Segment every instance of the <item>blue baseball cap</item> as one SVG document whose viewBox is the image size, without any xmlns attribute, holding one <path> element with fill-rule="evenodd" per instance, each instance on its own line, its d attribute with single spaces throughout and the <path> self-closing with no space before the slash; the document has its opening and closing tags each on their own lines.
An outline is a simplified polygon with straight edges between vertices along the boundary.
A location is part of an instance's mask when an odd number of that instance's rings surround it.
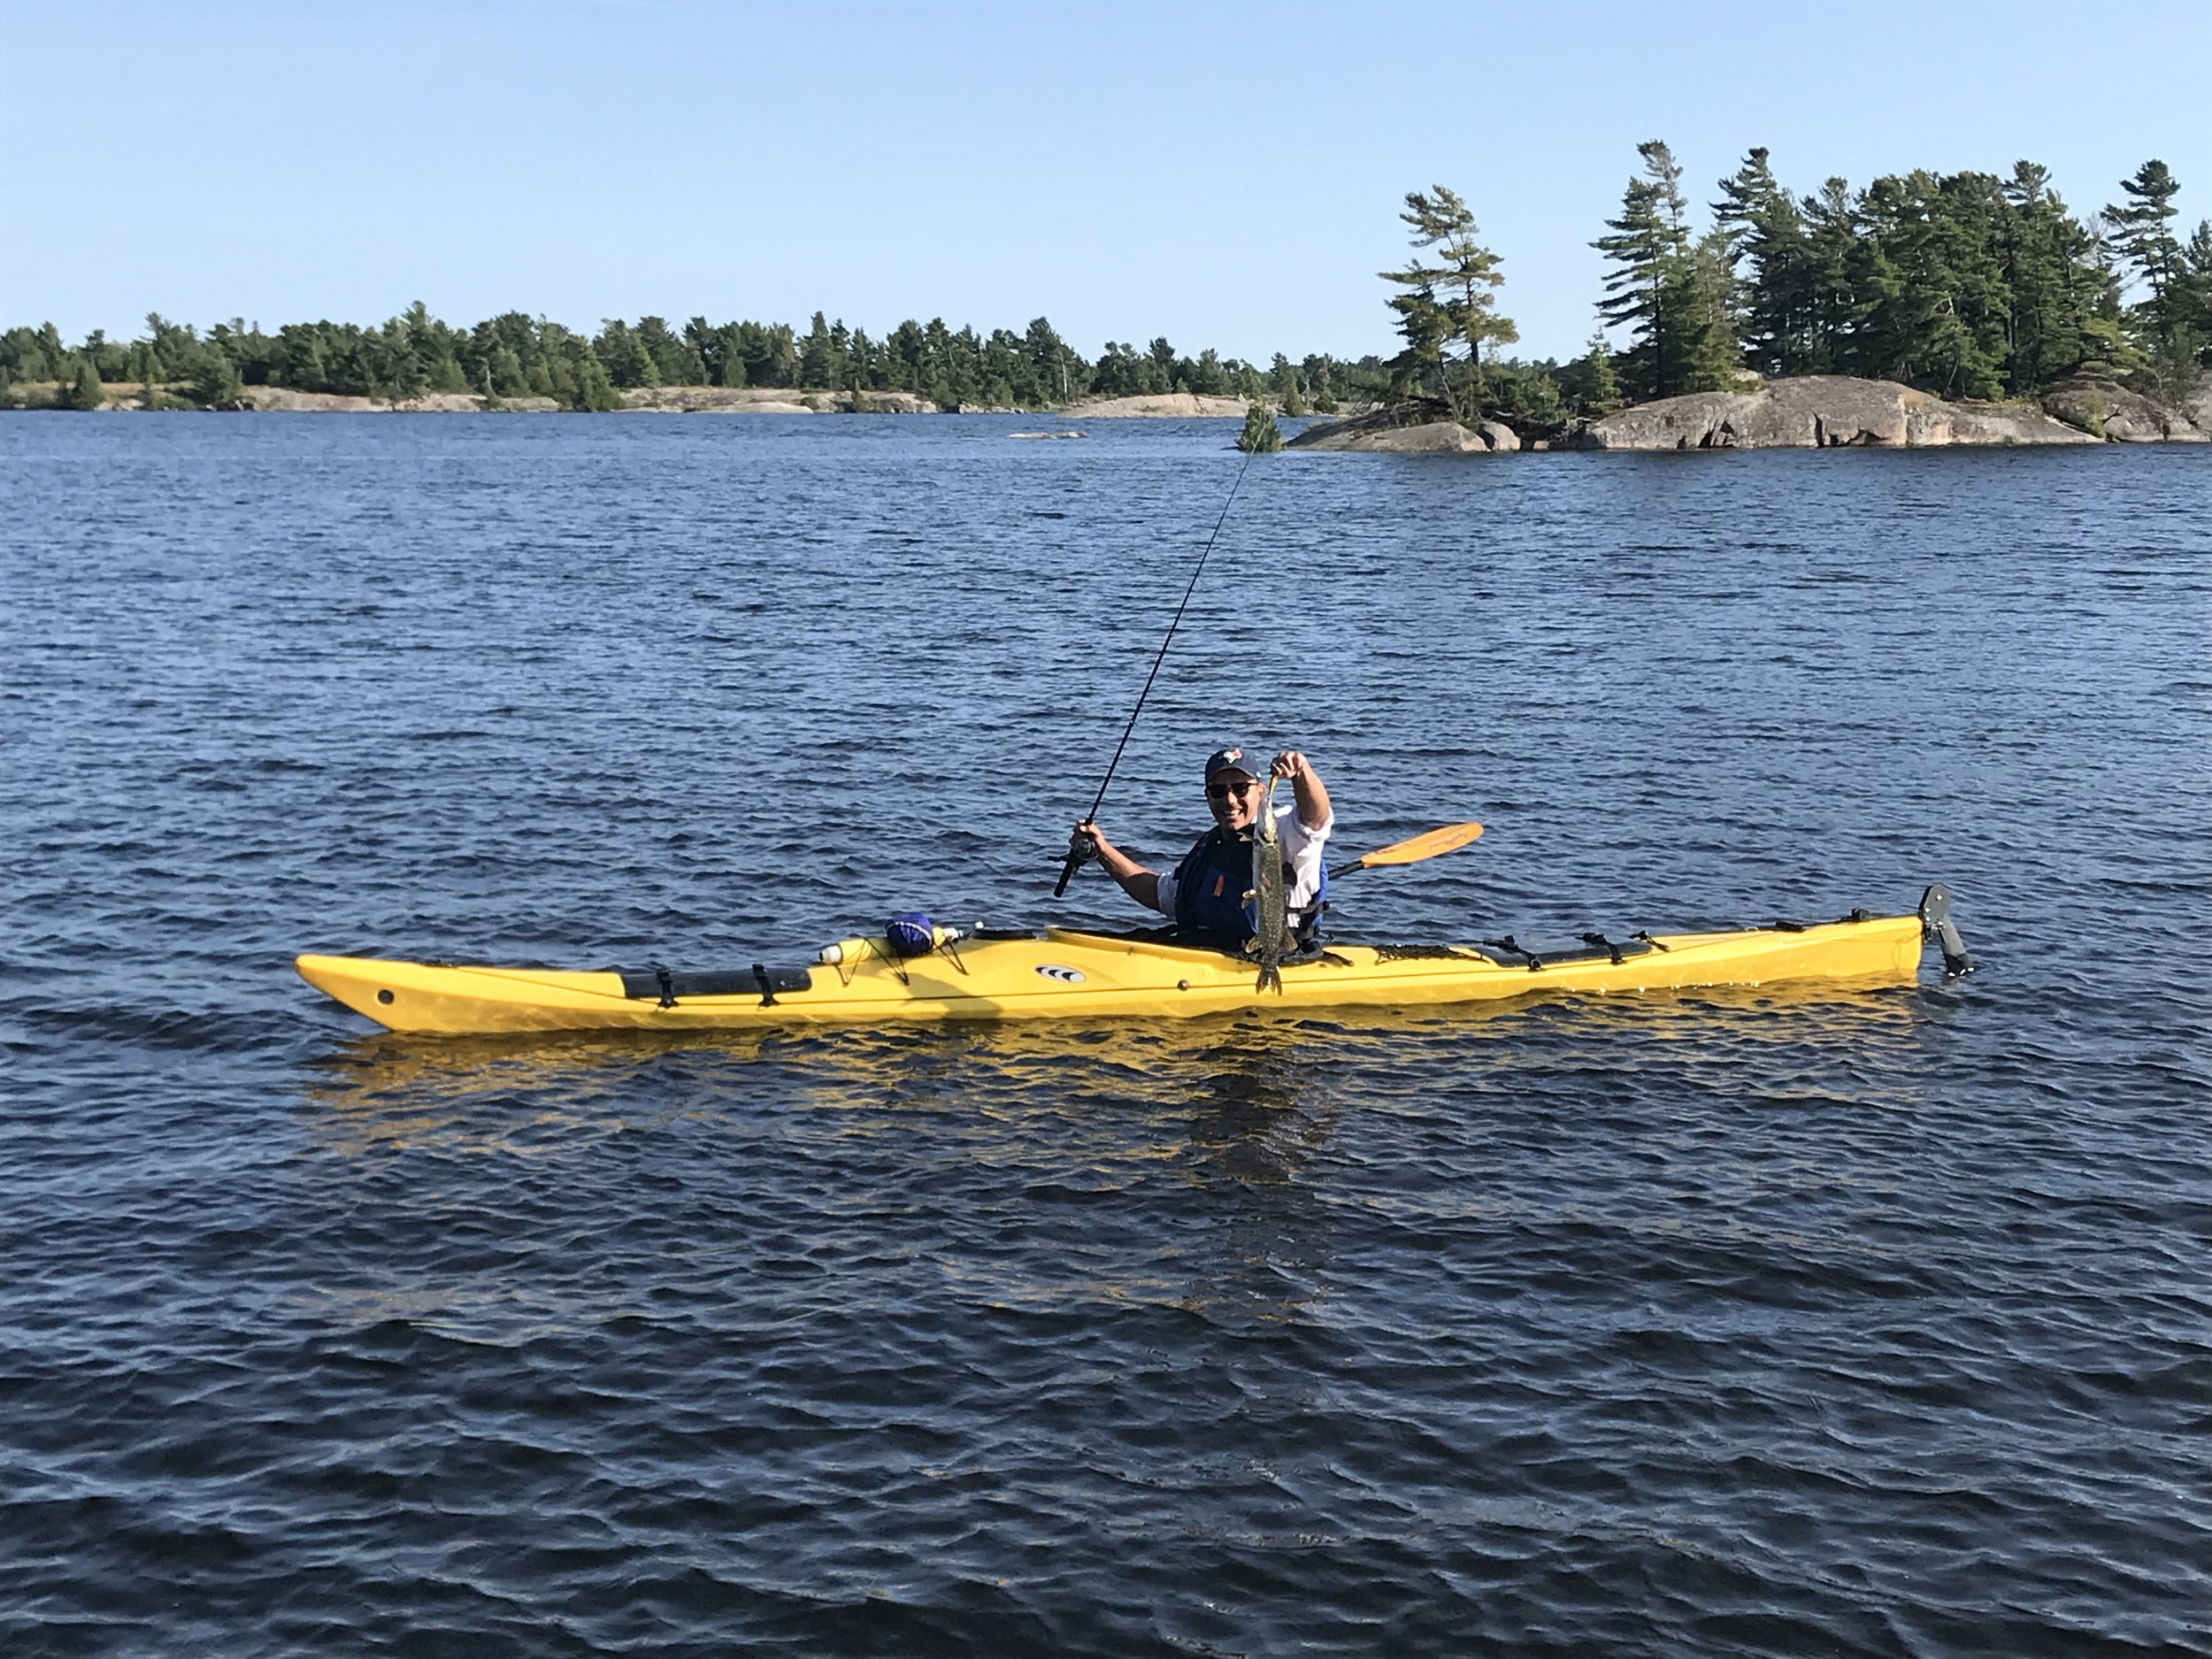
<svg viewBox="0 0 2212 1659">
<path fill-rule="evenodd" d="M 1233 745 L 1215 751 L 1205 763 L 1204 780 L 1209 782 L 1218 773 L 1228 771 L 1239 772 L 1254 780 L 1264 779 L 1269 769 L 1267 763 L 1248 756 L 1245 748 Z"/>
</svg>

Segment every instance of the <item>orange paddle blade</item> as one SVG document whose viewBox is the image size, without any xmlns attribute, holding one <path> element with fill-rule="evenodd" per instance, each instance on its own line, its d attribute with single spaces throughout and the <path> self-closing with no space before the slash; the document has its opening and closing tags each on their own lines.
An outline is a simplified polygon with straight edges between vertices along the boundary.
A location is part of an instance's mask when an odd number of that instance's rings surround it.
<svg viewBox="0 0 2212 1659">
<path fill-rule="evenodd" d="M 1484 833 L 1481 823 L 1470 822 L 1444 826 L 1369 853 L 1356 861 L 1358 867 L 1405 864 L 1448 853 L 1472 842 Z"/>
</svg>

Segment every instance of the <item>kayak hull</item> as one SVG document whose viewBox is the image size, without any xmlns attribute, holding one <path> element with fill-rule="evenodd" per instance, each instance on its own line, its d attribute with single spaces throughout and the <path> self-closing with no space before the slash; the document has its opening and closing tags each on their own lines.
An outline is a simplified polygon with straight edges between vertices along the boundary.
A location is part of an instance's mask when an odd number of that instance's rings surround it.
<svg viewBox="0 0 2212 1659">
<path fill-rule="evenodd" d="M 1219 952 L 1056 928 L 1037 936 L 975 940 L 903 962 L 876 951 L 847 966 L 812 966 L 807 989 L 781 988 L 780 974 L 764 985 L 727 989 L 740 975 L 717 975 L 716 995 L 684 995 L 683 975 L 671 982 L 677 995 L 635 995 L 645 975 L 461 965 L 310 954 L 296 958 L 301 978 L 342 1003 L 394 1031 L 462 1034 L 592 1029 L 660 1031 L 1095 1018 L 1188 1018 L 1245 1010 L 1441 1007 L 1544 994 L 1602 994 L 1821 981 L 1870 985 L 1910 982 L 1920 966 L 1924 921 L 1910 914 L 1808 926 L 1655 936 L 1651 942 L 1533 961 L 1472 947 L 1409 949 L 1357 945 L 1332 946 L 1319 959 L 1283 964 L 1280 990 L 1259 990 L 1257 965 Z"/>
</svg>

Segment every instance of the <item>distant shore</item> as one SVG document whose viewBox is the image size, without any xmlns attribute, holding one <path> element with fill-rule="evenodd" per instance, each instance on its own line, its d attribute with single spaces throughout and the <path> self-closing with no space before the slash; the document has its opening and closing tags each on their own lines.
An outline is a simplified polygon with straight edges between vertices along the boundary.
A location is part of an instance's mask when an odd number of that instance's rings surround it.
<svg viewBox="0 0 2212 1659">
<path fill-rule="evenodd" d="M 797 415 L 835 413 L 918 414 L 1049 412 L 1061 417 L 1089 419 L 1242 419 L 1248 404 L 1243 396 L 1176 393 L 1079 401 L 1044 411 L 986 405 L 960 405 L 947 410 L 926 397 L 903 392 L 842 390 L 830 388 L 726 388 L 680 386 L 633 388 L 618 392 L 624 412 Z M 458 393 L 432 393 L 395 400 L 249 384 L 230 411 L 300 413 L 554 413 L 564 406 L 549 396 L 503 397 Z M 187 407 L 182 388 L 123 382 L 102 384 L 103 400 L 96 412 L 179 412 Z M 59 382 L 19 382 L 6 388 L 25 409 L 60 411 L 65 407 Z"/>
<path fill-rule="evenodd" d="M 1290 449 L 1315 451 L 1494 454 L 1549 449 L 1623 450 L 1863 447 L 1892 448 L 2212 442 L 2212 372 L 2192 390 L 2171 401 L 2156 400 L 2103 379 L 2083 378 L 2053 386 L 2039 399 L 2008 403 L 1948 402 L 1896 382 L 1812 375 L 1763 382 L 1747 375 L 1740 392 L 1692 394 L 1635 404 L 1601 418 L 1551 423 L 1538 431 L 1494 419 L 1464 425 L 1422 404 L 1358 405 L 1313 423 L 1288 441 Z M 700 386 L 631 388 L 618 392 L 620 412 L 744 415 L 1048 413 L 1062 419 L 1240 419 L 1252 402 L 1242 396 L 1175 393 L 1079 400 L 1048 411 L 964 405 L 948 409 L 916 394 L 795 388 L 730 388 Z M 247 385 L 231 410 L 263 413 L 554 413 L 563 407 L 554 397 L 434 393 L 397 400 Z M 192 407 L 168 387 L 104 383 L 98 412 L 139 412 L 180 411 Z M 56 382 L 8 387 L 19 407 L 61 409 L 66 406 Z M 1271 414 L 1286 414 L 1280 399 L 1261 400 Z"/>
</svg>

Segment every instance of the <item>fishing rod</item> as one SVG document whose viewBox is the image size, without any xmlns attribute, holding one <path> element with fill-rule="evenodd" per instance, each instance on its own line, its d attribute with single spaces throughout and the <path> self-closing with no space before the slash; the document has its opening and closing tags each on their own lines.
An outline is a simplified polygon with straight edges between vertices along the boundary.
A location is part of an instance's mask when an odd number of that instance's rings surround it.
<svg viewBox="0 0 2212 1659">
<path fill-rule="evenodd" d="M 1248 450 L 1171 624 L 1090 808 L 1082 821 L 1094 821 L 1190 600 L 1256 450 Z M 1075 872 L 1097 856 L 1096 841 L 1079 829 L 1071 835 L 1069 847 L 1052 896 L 1063 897 Z"/>
</svg>

